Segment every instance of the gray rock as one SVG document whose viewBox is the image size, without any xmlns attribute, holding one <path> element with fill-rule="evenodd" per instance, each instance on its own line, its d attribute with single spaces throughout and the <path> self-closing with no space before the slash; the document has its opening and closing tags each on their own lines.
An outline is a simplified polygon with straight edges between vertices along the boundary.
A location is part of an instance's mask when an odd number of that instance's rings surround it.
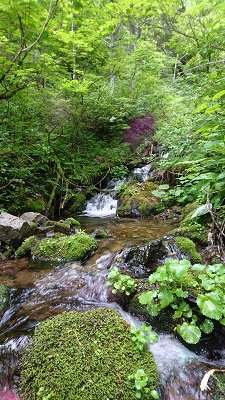
<svg viewBox="0 0 225 400">
<path fill-rule="evenodd" d="M 24 219 L 17 217 L 6 212 L 2 212 L 0 215 L 0 241 L 4 242 L 6 244 L 11 245 L 14 247 L 19 247 L 25 238 L 26 238 L 34 234 L 36 227 L 34 224 L 29 223 Z"/>
<path fill-rule="evenodd" d="M 39 213 L 33 212 L 26 212 L 20 216 L 20 218 L 26 221 L 30 224 L 32 224 L 34 223 L 38 225 L 39 226 L 47 225 L 49 221 L 49 219 L 45 216 Z"/>
</svg>

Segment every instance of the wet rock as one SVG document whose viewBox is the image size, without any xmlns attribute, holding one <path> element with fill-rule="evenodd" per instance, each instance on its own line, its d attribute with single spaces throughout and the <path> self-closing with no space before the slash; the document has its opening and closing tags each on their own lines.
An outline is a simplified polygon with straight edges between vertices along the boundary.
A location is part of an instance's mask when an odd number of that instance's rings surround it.
<svg viewBox="0 0 225 400">
<path fill-rule="evenodd" d="M 154 271 L 159 264 L 166 252 L 162 239 L 158 239 L 151 241 L 147 245 L 133 246 L 130 248 L 125 250 L 119 255 L 119 259 L 120 267 L 123 271 L 123 269 L 132 274 L 139 277 L 148 275 L 152 271 Z"/>
<path fill-rule="evenodd" d="M 93 237 L 97 239 L 100 238 L 98 239 L 103 238 L 108 238 L 110 236 L 108 232 L 103 229 L 99 228 L 101 229 L 96 229 L 92 234 Z"/>
<path fill-rule="evenodd" d="M 0 215 L 0 240 L 6 244 L 9 245 L 13 245 L 11 246 L 17 247 L 22 243 L 24 239 L 30 236 L 34 233 L 36 229 L 36 225 L 28 223 L 26 220 L 19 217 L 17 217 L 6 212 L 2 212 Z"/>
<path fill-rule="evenodd" d="M 26 221 L 30 224 L 34 224 L 33 223 L 37 224 L 37 226 L 42 226 L 48 224 L 49 220 L 47 217 L 39 213 L 31 212 L 26 212 L 20 216 L 20 218 Z"/>
</svg>

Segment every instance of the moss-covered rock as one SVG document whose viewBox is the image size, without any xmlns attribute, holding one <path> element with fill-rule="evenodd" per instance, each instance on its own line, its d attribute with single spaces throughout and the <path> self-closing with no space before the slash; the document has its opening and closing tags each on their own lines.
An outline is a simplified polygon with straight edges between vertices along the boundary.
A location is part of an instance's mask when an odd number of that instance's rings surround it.
<svg viewBox="0 0 225 400">
<path fill-rule="evenodd" d="M 31 236 L 24 240 L 24 241 L 20 247 L 16 250 L 15 254 L 17 258 L 30 257 L 32 252 L 32 248 L 38 243 L 38 240 L 36 236 Z"/>
<path fill-rule="evenodd" d="M 93 237 L 97 239 L 100 238 L 98 239 L 103 238 L 108 238 L 110 236 L 108 232 L 101 228 L 99 228 L 95 230 L 92 234 Z"/>
<path fill-rule="evenodd" d="M 175 237 L 175 242 L 176 244 L 184 255 L 193 263 L 196 263 L 201 262 L 202 259 L 200 254 L 197 252 L 195 243 L 190 239 L 185 237 L 177 236 L 179 237 Z"/>
<path fill-rule="evenodd" d="M 52 260 L 81 261 L 85 260 L 97 247 L 97 242 L 92 236 L 88 235 L 81 231 L 75 235 L 65 236 L 59 235 L 55 235 L 51 238 L 45 238 L 40 240 L 34 236 L 32 236 L 23 242 L 23 243 L 17 250 L 15 255 L 19 258 L 29 256 L 45 260 Z"/>
<path fill-rule="evenodd" d="M 51 226 L 54 231 L 55 232 L 59 232 L 67 234 L 69 234 L 71 229 L 71 225 L 70 222 L 62 221 L 55 221 L 49 220 L 49 226 Z"/>
<path fill-rule="evenodd" d="M 72 227 L 79 226 L 80 226 L 80 222 L 75 219 L 71 217 L 67 218 L 65 221 L 65 223 L 69 223 Z"/>
<path fill-rule="evenodd" d="M 33 249 L 32 253 L 34 257 L 41 259 L 54 260 L 68 260 L 66 261 L 85 260 L 91 253 L 91 252 L 97 248 L 97 243 L 95 239 L 89 235 L 82 232 L 77 233 L 77 234 L 69 236 L 65 236 L 57 238 L 45 238 L 38 242 L 37 246 Z"/>
<path fill-rule="evenodd" d="M 170 231 L 168 235 L 186 237 L 192 240 L 196 243 L 202 244 L 206 244 L 207 242 L 207 236 L 205 227 L 199 224 L 197 224 L 187 227 L 184 226 L 176 228 L 171 231 Z"/>
<path fill-rule="evenodd" d="M 159 201 L 156 197 L 152 195 L 152 191 L 157 187 L 154 183 L 147 181 L 141 183 L 137 181 L 128 181 L 126 184 L 122 185 L 120 190 L 118 194 L 119 199 L 117 209 L 117 215 L 121 217 L 147 217 L 153 215 L 157 213 L 157 208 L 159 205 Z"/>
<path fill-rule="evenodd" d="M 138 369 L 143 369 L 148 377 L 147 387 L 154 390 L 158 383 L 157 367 L 152 356 L 149 351 L 140 352 L 132 340 L 128 325 L 118 312 L 106 308 L 83 312 L 68 312 L 43 322 L 36 328 L 32 346 L 26 350 L 22 358 L 22 373 L 21 377 L 23 393 L 26 400 L 32 400 L 37 398 L 37 393 L 42 386 L 44 396 L 54 391 L 55 395 L 54 400 L 98 400 L 103 399 L 113 400 L 118 399 L 129 400 L 136 399 L 136 390 L 133 381 L 128 379 L 129 375 L 135 374 Z M 148 393 L 148 400 L 153 399 Z"/>
</svg>

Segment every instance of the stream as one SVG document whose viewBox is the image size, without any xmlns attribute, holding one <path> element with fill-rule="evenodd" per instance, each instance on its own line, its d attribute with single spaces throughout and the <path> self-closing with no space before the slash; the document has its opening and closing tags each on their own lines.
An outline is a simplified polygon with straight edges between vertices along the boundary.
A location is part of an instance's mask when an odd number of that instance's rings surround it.
<svg viewBox="0 0 225 400">
<path fill-rule="evenodd" d="M 91 234 L 96 228 L 104 228 L 109 234 L 108 238 L 98 240 L 99 246 L 96 252 L 87 261 L 85 265 L 75 262 L 66 263 L 58 262 L 47 262 L 24 259 L 18 260 L 0 261 L 0 283 L 6 285 L 10 292 L 10 304 L 0 319 L 0 400 L 14 400 L 13 392 L 17 392 L 19 381 L 17 369 L 18 359 L 20 350 L 28 343 L 35 327 L 40 321 L 66 311 L 74 310 L 81 311 L 88 310 L 98 307 L 110 307 L 119 311 L 127 322 L 136 326 L 140 326 L 141 322 L 122 309 L 110 296 L 110 289 L 105 286 L 106 277 L 118 253 L 135 244 L 143 244 L 166 235 L 175 226 L 173 221 L 142 219 L 118 219 L 115 214 L 116 206 L 115 190 L 116 184 L 105 193 L 100 193 L 88 203 L 85 212 L 75 218 L 81 223 L 81 229 Z M 179 342 L 174 336 L 160 333 L 159 342 L 149 346 L 158 365 L 161 383 L 160 400 L 210 400 L 210 391 L 200 391 L 201 380 L 208 369 L 225 367 L 225 355 L 220 355 L 220 360 L 216 361 L 209 358 L 207 354 L 197 354 Z M 157 330 L 157 326 L 152 328 Z"/>
</svg>

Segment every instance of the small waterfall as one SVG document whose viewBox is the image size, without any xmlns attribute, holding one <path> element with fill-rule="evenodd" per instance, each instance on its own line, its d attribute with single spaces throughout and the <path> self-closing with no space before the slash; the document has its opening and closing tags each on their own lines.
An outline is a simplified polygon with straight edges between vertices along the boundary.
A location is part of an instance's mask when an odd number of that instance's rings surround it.
<svg viewBox="0 0 225 400">
<path fill-rule="evenodd" d="M 146 181 L 151 175 L 151 164 L 147 164 L 142 167 L 134 169 L 131 175 L 131 179 L 138 180 L 136 181 L 142 182 Z"/>
<path fill-rule="evenodd" d="M 151 164 L 147 164 L 142 167 L 134 169 L 131 173 L 128 178 L 121 180 L 116 180 L 114 179 L 109 182 L 107 188 L 102 191 L 94 196 L 88 201 L 86 205 L 86 209 L 83 211 L 83 215 L 94 217 L 104 217 L 116 215 L 117 201 L 116 194 L 121 184 L 129 180 L 136 180 L 140 182 L 146 181 L 151 175 Z"/>
<path fill-rule="evenodd" d="M 112 179 L 109 183 L 106 189 L 92 197 L 87 203 L 86 205 L 86 209 L 83 211 L 83 215 L 86 215 L 92 217 L 103 217 L 116 215 L 117 202 L 116 195 L 117 191 L 119 187 L 124 181 L 125 180 L 118 180 Z"/>
</svg>

